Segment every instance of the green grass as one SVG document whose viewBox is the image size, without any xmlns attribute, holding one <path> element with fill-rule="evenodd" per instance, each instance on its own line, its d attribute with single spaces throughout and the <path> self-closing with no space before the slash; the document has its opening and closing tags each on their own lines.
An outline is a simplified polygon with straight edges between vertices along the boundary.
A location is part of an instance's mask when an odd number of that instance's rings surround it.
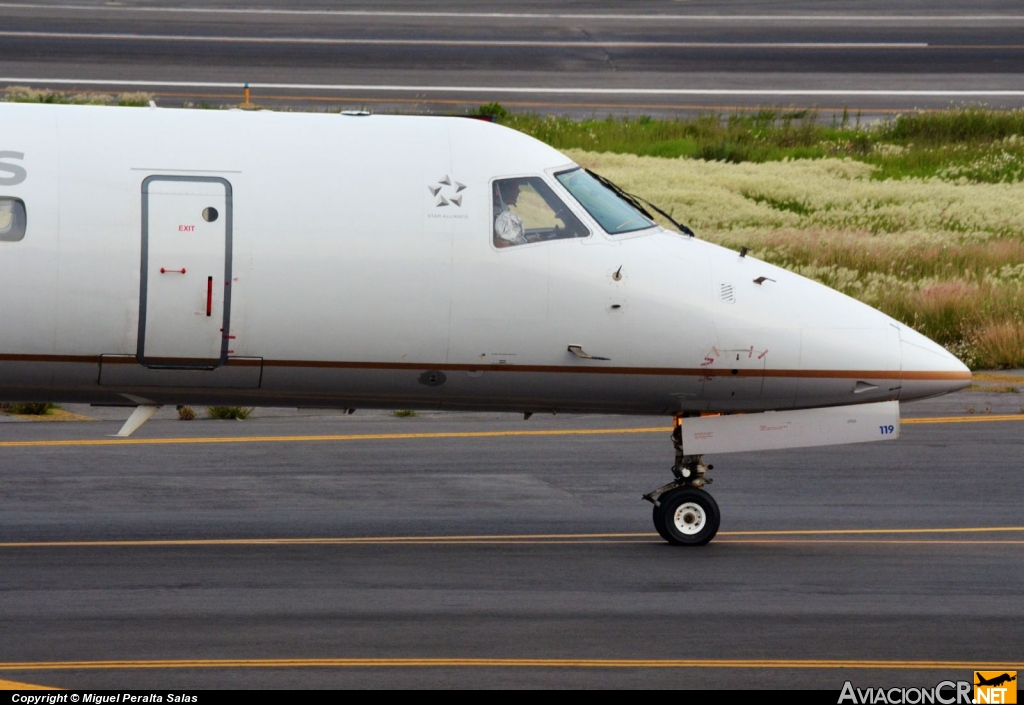
<svg viewBox="0 0 1024 705">
<path fill-rule="evenodd" d="M 65 92 L 44 89 L 37 89 L 21 86 L 9 86 L 3 90 L 3 101 L 8 102 L 54 104 L 93 105 L 111 105 L 135 107 L 147 107 L 152 99 L 152 94 L 137 92 L 114 95 L 101 93 Z"/>
<path fill-rule="evenodd" d="M 9 413 L 19 415 L 34 415 L 38 416 L 49 415 L 55 410 L 60 409 L 60 405 L 49 403 L 33 403 L 15 402 L 13 403 L 0 403 L 0 412 Z"/>
<path fill-rule="evenodd" d="M 761 110 L 747 113 L 713 113 L 671 120 L 646 117 L 576 120 L 566 117 L 510 113 L 498 104 L 482 106 L 475 112 L 493 116 L 498 122 L 531 135 L 556 148 L 735 163 L 757 163 L 801 159 L 847 158 L 873 165 L 872 179 L 933 178 L 981 183 L 1017 182 L 1024 179 L 1024 110 L 994 111 L 977 108 L 901 115 L 869 126 L 847 115 L 821 116 L 812 111 Z"/>
<path fill-rule="evenodd" d="M 417 413 L 415 410 L 403 409 L 401 410 L 396 410 L 392 411 L 392 415 L 396 417 L 403 418 L 416 417 Z"/>
<path fill-rule="evenodd" d="M 976 391 L 989 393 L 1012 394 L 1017 394 L 1021 390 L 1017 387 L 1005 385 L 996 385 L 972 384 L 967 387 L 967 391 Z"/>
<path fill-rule="evenodd" d="M 252 413 L 255 408 L 248 407 L 226 406 L 208 406 L 207 410 L 208 418 L 222 420 L 246 420 Z"/>
<path fill-rule="evenodd" d="M 755 192 L 753 193 L 745 194 L 748 198 L 756 203 L 765 204 L 769 207 L 779 211 L 785 211 L 801 215 L 808 215 L 812 212 L 812 208 L 805 202 L 794 198 L 788 199 L 779 199 L 764 195 Z"/>
</svg>

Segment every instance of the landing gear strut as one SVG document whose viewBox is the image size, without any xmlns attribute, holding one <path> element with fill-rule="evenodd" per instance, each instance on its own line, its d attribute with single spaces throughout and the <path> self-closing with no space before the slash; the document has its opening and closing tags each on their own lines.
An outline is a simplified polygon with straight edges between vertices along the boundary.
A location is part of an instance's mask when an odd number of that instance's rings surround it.
<svg viewBox="0 0 1024 705">
<path fill-rule="evenodd" d="M 707 544 L 717 533 L 720 523 L 720 514 L 717 502 L 702 488 L 713 481 L 705 473 L 714 467 L 704 463 L 701 455 L 684 455 L 682 444 L 681 415 L 677 415 L 674 420 L 672 439 L 675 449 L 675 464 L 671 467 L 675 480 L 642 497 L 654 504 L 653 515 L 654 525 L 660 535 L 671 544 L 683 546 L 699 546 Z"/>
</svg>

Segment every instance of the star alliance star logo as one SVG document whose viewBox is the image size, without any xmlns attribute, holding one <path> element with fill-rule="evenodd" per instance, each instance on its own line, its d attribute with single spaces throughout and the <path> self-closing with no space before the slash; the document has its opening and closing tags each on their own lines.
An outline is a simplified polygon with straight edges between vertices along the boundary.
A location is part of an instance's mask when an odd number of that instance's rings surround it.
<svg viewBox="0 0 1024 705">
<path fill-rule="evenodd" d="M 446 175 L 435 184 L 428 187 L 432 195 L 438 198 L 434 207 L 445 207 L 451 204 L 461 208 L 463 198 L 462 193 L 467 187 L 463 184 L 452 179 L 450 176 Z"/>
</svg>

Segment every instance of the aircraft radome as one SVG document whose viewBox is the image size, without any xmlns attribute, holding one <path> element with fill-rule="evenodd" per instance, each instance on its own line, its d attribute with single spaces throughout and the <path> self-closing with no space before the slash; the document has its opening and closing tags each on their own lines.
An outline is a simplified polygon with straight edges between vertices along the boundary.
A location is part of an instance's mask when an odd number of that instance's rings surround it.
<svg viewBox="0 0 1024 705">
<path fill-rule="evenodd" d="M 899 435 L 899 403 L 954 391 L 970 384 L 970 371 L 943 348 L 884 314 L 815 282 L 745 255 L 655 225 L 639 204 L 533 138 L 486 122 L 450 118 L 0 104 L 0 400 L 136 405 L 121 435 L 128 435 L 164 404 L 581 412 L 673 416 L 676 478 L 650 494 L 657 531 L 674 545 L 703 545 L 719 527 L 719 509 L 706 490 L 707 453 L 892 439 Z"/>
</svg>

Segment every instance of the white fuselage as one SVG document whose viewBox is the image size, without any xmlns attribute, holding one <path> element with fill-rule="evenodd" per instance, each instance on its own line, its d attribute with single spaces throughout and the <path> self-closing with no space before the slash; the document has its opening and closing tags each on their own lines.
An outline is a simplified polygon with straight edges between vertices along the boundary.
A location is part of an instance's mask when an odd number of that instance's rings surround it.
<svg viewBox="0 0 1024 705">
<path fill-rule="evenodd" d="M 609 236 L 552 175 L 574 166 L 566 156 L 520 133 L 482 122 L 450 118 L 292 114 L 0 104 L 0 196 L 23 201 L 28 219 L 24 239 L 0 242 L 0 400 L 466 409 L 640 413 L 773 410 L 920 398 L 959 389 L 971 381 L 968 370 L 947 351 L 896 321 L 831 289 L 750 257 L 655 227 L 621 236 Z M 498 249 L 492 239 L 494 178 L 540 176 L 592 234 Z M 455 181 L 462 185 L 460 202 L 438 206 L 437 187 L 452 196 Z M 572 345 L 605 360 L 585 359 L 567 350 Z"/>
</svg>

